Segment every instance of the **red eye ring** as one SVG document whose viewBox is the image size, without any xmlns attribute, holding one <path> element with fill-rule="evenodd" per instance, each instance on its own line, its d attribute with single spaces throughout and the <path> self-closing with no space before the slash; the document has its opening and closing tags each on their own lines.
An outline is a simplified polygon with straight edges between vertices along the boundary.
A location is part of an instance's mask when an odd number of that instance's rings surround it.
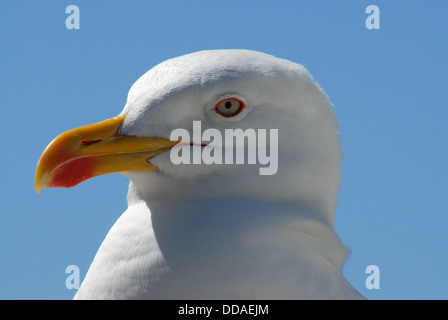
<svg viewBox="0 0 448 320">
<path fill-rule="evenodd" d="M 245 105 L 243 101 L 237 98 L 233 97 L 229 97 L 221 100 L 216 104 L 214 108 L 215 112 L 224 117 L 229 118 L 234 117 L 241 113 L 242 110 L 244 109 Z"/>
</svg>

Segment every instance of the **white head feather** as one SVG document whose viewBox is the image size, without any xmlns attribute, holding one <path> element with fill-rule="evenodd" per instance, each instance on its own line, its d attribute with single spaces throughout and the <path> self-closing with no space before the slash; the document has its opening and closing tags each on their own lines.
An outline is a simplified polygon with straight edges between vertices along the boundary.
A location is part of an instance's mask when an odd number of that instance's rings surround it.
<svg viewBox="0 0 448 320">
<path fill-rule="evenodd" d="M 163 62 L 147 72 L 132 86 L 123 113 L 127 113 L 127 117 L 121 129 L 122 133 L 140 136 L 155 136 L 168 137 L 175 128 L 185 128 L 191 132 L 193 121 L 201 120 L 202 130 L 215 127 L 224 135 L 224 129 L 278 129 L 278 172 L 274 175 L 260 176 L 257 165 L 207 165 L 187 164 L 173 165 L 169 158 L 169 153 L 164 153 L 150 160 L 160 168 L 160 173 L 144 175 L 131 173 L 127 174 L 136 186 L 140 196 L 147 200 L 156 199 L 209 199 L 235 197 L 240 198 L 251 198 L 296 203 L 310 207 L 328 223 L 332 226 L 340 179 L 340 153 L 337 121 L 327 96 L 303 66 L 259 52 L 244 50 L 215 50 L 199 52 L 179 57 Z M 245 110 L 235 118 L 225 118 L 216 114 L 213 107 L 224 96 L 234 96 L 244 98 Z"/>
</svg>

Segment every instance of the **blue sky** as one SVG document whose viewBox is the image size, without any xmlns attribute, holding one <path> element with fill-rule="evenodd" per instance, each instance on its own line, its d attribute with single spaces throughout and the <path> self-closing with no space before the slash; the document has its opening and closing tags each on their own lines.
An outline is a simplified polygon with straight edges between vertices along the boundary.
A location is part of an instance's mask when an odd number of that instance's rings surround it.
<svg viewBox="0 0 448 320">
<path fill-rule="evenodd" d="M 128 90 L 135 80 L 153 66 L 169 58 L 204 49 L 239 48 L 258 50 L 303 64 L 331 98 L 341 126 L 342 166 L 342 185 L 337 209 L 336 229 L 342 240 L 352 251 L 343 273 L 357 289 L 369 299 L 448 299 L 448 207 L 446 199 L 448 190 L 448 110 L 448 30 L 446 19 L 448 3 L 444 1 L 201 1 L 6 1 L 0 2 L 0 94 L 3 113 L 0 164 L 3 172 L 0 182 L 1 207 L 0 240 L 0 299 L 71 299 L 75 292 L 65 287 L 65 267 L 73 264 L 79 266 L 82 278 L 107 232 L 126 207 L 127 179 L 119 174 L 97 177 L 70 189 L 45 189 L 38 196 L 34 190 L 34 172 L 40 155 L 46 146 L 57 134 L 72 128 L 100 121 L 117 115 L 125 104 Z M 380 9 L 380 30 L 369 30 L 365 27 L 366 7 L 375 3 Z M 365 288 L 366 267 L 373 264 L 380 268 L 380 290 L 369 290 Z M 80 8 L 80 30 L 67 30 L 65 8 L 73 3 Z"/>
</svg>

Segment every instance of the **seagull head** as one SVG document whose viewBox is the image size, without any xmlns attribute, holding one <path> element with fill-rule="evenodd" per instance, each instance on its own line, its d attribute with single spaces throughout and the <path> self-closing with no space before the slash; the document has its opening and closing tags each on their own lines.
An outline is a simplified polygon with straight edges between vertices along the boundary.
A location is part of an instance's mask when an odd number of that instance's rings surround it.
<svg viewBox="0 0 448 320">
<path fill-rule="evenodd" d="M 340 152 L 337 122 L 328 97 L 302 65 L 259 52 L 244 50 L 211 50 L 198 52 L 168 60 L 152 68 L 133 84 L 129 92 L 127 102 L 121 114 L 114 118 L 65 132 L 53 140 L 41 156 L 36 172 L 35 184 L 37 192 L 46 187 L 70 187 L 92 177 L 104 174 L 120 172 L 132 180 L 127 200 L 166 201 L 248 198 L 305 204 L 319 212 L 329 221 L 333 220 L 337 193 L 340 183 Z"/>
</svg>

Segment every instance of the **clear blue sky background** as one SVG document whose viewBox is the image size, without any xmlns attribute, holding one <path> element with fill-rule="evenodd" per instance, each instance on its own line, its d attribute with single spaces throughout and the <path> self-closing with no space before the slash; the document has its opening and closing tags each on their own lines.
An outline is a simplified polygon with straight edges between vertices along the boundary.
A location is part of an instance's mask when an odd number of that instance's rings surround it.
<svg viewBox="0 0 448 320">
<path fill-rule="evenodd" d="M 176 56 L 204 49 L 241 48 L 258 50 L 304 64 L 331 98 L 341 125 L 342 150 L 344 154 L 342 184 L 337 211 L 336 228 L 343 241 L 353 251 L 343 272 L 357 289 L 369 299 L 448 299 L 448 207 L 447 203 L 448 159 L 448 44 L 447 1 L 354 1 L 92 1 L 41 1 L 3 0 L 0 4 L 0 71 L 1 139 L 0 299 L 71 299 L 75 292 L 65 288 L 65 267 L 72 264 L 78 265 L 83 277 L 107 232 L 126 207 L 127 179 L 118 174 L 98 177 L 71 189 L 47 189 L 37 196 L 33 185 L 35 166 L 44 148 L 58 133 L 115 116 L 122 110 L 130 87 L 137 78 L 157 63 Z M 65 8 L 71 4 L 78 5 L 81 13 L 80 30 L 67 30 Z M 376 4 L 380 9 L 380 30 L 369 30 L 365 28 L 366 6 Z M 365 267 L 372 264 L 380 267 L 380 290 L 367 290 Z"/>
</svg>

